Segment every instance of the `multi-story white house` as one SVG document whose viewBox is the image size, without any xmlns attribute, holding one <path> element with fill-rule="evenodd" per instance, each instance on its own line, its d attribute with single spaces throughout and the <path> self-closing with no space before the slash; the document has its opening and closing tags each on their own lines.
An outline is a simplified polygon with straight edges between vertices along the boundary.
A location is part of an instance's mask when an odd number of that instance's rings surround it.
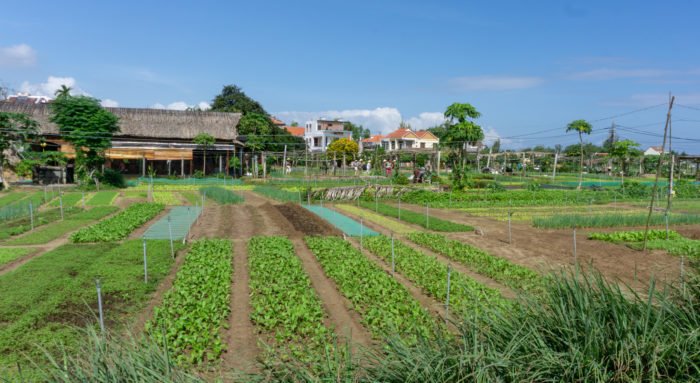
<svg viewBox="0 0 700 383">
<path fill-rule="evenodd" d="M 344 121 L 336 120 L 330 120 L 318 119 L 320 120 L 307 121 L 305 125 L 304 138 L 307 144 L 308 151 L 325 151 L 330 143 L 341 138 L 351 138 L 353 132 L 349 131 L 346 131 L 344 127 Z"/>
</svg>

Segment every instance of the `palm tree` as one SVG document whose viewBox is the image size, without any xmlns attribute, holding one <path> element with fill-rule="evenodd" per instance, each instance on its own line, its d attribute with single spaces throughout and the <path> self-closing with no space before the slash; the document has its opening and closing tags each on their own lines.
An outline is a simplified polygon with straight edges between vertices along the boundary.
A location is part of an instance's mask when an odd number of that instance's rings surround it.
<svg viewBox="0 0 700 383">
<path fill-rule="evenodd" d="M 583 161 L 584 156 L 583 151 L 583 145 L 582 134 L 590 134 L 592 130 L 592 127 L 590 123 L 582 119 L 581 119 L 570 122 L 567 126 L 566 132 L 575 131 L 578 133 L 580 144 L 580 168 L 579 183 L 577 189 L 579 191 L 582 187 Z"/>
<path fill-rule="evenodd" d="M 61 98 L 70 96 L 70 92 L 72 89 L 72 88 L 67 86 L 64 84 L 62 84 L 60 88 L 56 90 L 54 94 L 55 94 L 56 98 Z"/>
</svg>

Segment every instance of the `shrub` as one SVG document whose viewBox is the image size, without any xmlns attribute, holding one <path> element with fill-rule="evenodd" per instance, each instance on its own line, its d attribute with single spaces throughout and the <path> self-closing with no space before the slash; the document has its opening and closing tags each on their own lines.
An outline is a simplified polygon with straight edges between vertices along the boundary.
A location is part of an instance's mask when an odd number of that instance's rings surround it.
<svg viewBox="0 0 700 383">
<path fill-rule="evenodd" d="M 393 177 L 393 183 L 397 184 L 398 185 L 408 185 L 409 183 L 409 181 L 407 177 L 403 174 L 401 174 L 397 172 Z"/>
<path fill-rule="evenodd" d="M 104 169 L 106 170 L 102 173 L 101 180 L 103 183 L 119 188 L 127 188 L 126 181 L 124 175 L 117 171 L 112 169 Z"/>
</svg>

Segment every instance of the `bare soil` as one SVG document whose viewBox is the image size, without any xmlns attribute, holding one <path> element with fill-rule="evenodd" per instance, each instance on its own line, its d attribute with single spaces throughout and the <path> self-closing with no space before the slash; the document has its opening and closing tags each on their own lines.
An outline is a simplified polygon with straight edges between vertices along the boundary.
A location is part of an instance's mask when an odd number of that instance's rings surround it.
<svg viewBox="0 0 700 383">
<path fill-rule="evenodd" d="M 539 229 L 531 227 L 529 223 L 517 222 L 512 223 L 512 243 L 508 244 L 508 227 L 506 222 L 498 221 L 487 218 L 471 216 L 463 212 L 453 210 L 433 208 L 430 214 L 443 219 L 474 226 L 479 229 L 483 235 L 473 233 L 449 233 L 448 237 L 466 242 L 518 264 L 538 270 L 544 273 L 569 267 L 575 264 L 573 254 L 573 230 L 561 230 Z M 589 265 L 611 279 L 640 289 L 645 287 L 651 278 L 666 281 L 676 281 L 679 275 L 678 259 L 663 252 L 642 253 L 620 245 L 587 239 L 587 234 L 598 229 L 578 229 L 576 238 L 578 264 Z M 423 212 L 422 207 L 403 203 L 401 208 L 417 212 Z"/>
<path fill-rule="evenodd" d="M 288 203 L 281 205 L 275 205 L 276 209 L 292 224 L 296 231 L 300 232 L 306 235 L 333 236 L 340 236 L 343 234 L 328 222 L 319 217 L 306 209 L 297 204 Z"/>
</svg>

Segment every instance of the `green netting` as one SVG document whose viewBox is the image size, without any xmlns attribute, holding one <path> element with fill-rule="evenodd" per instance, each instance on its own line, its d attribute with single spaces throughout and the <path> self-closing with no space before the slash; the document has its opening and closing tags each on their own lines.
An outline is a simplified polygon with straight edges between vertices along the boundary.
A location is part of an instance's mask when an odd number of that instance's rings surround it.
<svg viewBox="0 0 700 383">
<path fill-rule="evenodd" d="M 148 239 L 169 239 L 169 234 L 168 219 L 169 217 L 172 230 L 173 240 L 180 240 L 186 236 L 192 224 L 201 212 L 201 208 L 190 206 L 176 206 L 171 209 L 167 215 L 155 223 L 144 233 L 143 238 Z"/>
<path fill-rule="evenodd" d="M 218 178 L 214 177 L 208 178 L 188 178 L 180 179 L 160 178 L 140 177 L 136 180 L 140 183 L 151 184 L 180 185 L 241 185 L 244 183 L 239 179 L 235 179 L 230 177 L 224 178 Z"/>
<path fill-rule="evenodd" d="M 347 235 L 352 236 L 377 236 L 379 234 L 356 221 L 336 211 L 325 208 L 326 207 L 304 205 L 304 207 L 329 222 Z"/>
</svg>

